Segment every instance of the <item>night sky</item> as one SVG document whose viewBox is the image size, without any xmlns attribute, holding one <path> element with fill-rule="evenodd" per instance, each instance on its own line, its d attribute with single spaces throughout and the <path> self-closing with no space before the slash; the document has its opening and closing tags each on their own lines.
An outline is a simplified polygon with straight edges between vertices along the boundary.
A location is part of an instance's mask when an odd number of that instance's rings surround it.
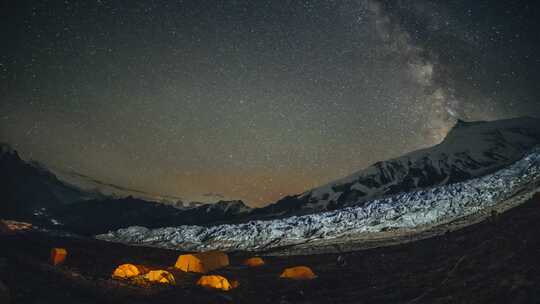
<svg viewBox="0 0 540 304">
<path fill-rule="evenodd" d="M 149 192 L 178 196 L 187 201 L 219 196 L 228 199 L 241 199 L 253 206 L 261 206 L 288 194 L 295 194 L 366 167 L 372 163 L 440 142 L 458 118 L 465 120 L 492 120 L 526 115 L 540 117 L 540 6 L 518 1 L 463 0 L 459 1 L 231 1 L 39 1 L 3 0 L 0 7 L 1 31 L 0 64 L 0 140 L 14 146 L 23 156 L 59 170 L 78 172 L 102 181 Z"/>
</svg>

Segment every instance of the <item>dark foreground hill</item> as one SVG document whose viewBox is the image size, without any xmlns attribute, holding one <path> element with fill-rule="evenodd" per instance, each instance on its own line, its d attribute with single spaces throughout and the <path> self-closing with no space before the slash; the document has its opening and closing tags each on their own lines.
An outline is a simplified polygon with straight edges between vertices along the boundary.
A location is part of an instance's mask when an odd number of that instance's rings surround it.
<svg viewBox="0 0 540 304">
<path fill-rule="evenodd" d="M 267 265 L 257 269 L 249 269 L 238 265 L 247 254 L 239 252 L 231 254 L 232 267 L 216 272 L 239 280 L 240 287 L 230 292 L 215 292 L 200 289 L 193 285 L 199 275 L 175 273 L 178 284 L 172 287 L 141 288 L 110 279 L 110 274 L 116 265 L 127 262 L 144 264 L 153 267 L 172 266 L 179 252 L 154 248 L 134 247 L 88 239 L 58 238 L 35 232 L 11 235 L 0 234 L 0 280 L 8 287 L 13 303 L 258 303 L 538 303 L 540 299 L 540 240 L 540 195 L 537 194 L 532 200 L 503 214 L 493 216 L 488 220 L 457 231 L 422 241 L 341 254 L 342 263 L 337 263 L 339 254 L 279 257 L 266 257 Z M 277 278 L 284 267 L 294 265 L 309 265 L 319 277 L 311 281 L 287 281 Z M 57 246 L 66 247 L 70 253 L 65 265 L 55 268 L 46 264 L 50 248 Z"/>
</svg>

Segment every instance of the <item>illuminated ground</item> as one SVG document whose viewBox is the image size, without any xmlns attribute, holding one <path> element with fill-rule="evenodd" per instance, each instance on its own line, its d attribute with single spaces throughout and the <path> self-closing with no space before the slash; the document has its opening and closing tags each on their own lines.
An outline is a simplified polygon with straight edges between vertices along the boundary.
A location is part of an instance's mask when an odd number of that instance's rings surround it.
<svg viewBox="0 0 540 304">
<path fill-rule="evenodd" d="M 173 265 L 179 252 L 168 250 L 128 246 L 86 239 L 55 238 L 36 233 L 0 236 L 0 279 L 10 290 L 12 303 L 176 303 L 288 303 L 508 303 L 530 303 L 540 299 L 540 264 L 538 257 L 540 253 L 540 194 L 534 199 L 504 214 L 494 216 L 483 222 L 463 229 L 421 241 L 342 254 L 345 264 L 336 262 L 339 254 L 281 257 L 266 257 L 267 265 L 257 269 L 250 269 L 239 265 L 245 254 L 235 253 L 231 255 L 232 266 L 217 273 L 240 280 L 240 287 L 230 292 L 207 291 L 193 285 L 199 275 L 175 272 L 178 285 L 173 287 L 138 287 L 110 279 L 110 275 L 116 265 L 128 262 L 160 267 Z M 309 265 L 320 278 L 311 281 L 295 282 L 278 279 L 282 268 L 294 265 Z M 69 254 L 66 264 L 56 268 L 47 265 L 50 247 L 67 247 Z"/>
</svg>

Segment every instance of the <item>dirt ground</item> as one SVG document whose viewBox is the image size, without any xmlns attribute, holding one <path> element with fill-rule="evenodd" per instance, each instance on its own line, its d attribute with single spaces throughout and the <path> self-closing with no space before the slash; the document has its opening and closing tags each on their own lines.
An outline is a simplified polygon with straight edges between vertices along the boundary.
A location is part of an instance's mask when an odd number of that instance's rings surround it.
<svg viewBox="0 0 540 304">
<path fill-rule="evenodd" d="M 490 217 L 486 221 L 432 238 L 403 244 L 338 254 L 329 254 L 265 257 L 267 264 L 259 268 L 246 268 L 240 262 L 249 255 L 241 252 L 231 253 L 231 266 L 215 272 L 240 281 L 240 287 L 227 293 L 201 289 L 194 284 L 200 275 L 174 271 L 177 286 L 153 286 L 141 287 L 122 281 L 111 279 L 111 273 L 117 265 L 124 263 L 143 264 L 152 268 L 166 268 L 172 266 L 181 252 L 154 248 L 134 247 L 88 239 L 54 237 L 39 233 L 0 234 L 0 281 L 9 289 L 10 303 L 265 303 L 540 303 L 540 195 L 536 195 L 532 200 L 505 213 Z M 292 281 L 278 278 L 285 266 L 308 265 L 319 277 L 310 281 Z M 55 267 L 47 264 L 51 247 L 64 247 L 69 251 L 65 264 Z"/>
</svg>

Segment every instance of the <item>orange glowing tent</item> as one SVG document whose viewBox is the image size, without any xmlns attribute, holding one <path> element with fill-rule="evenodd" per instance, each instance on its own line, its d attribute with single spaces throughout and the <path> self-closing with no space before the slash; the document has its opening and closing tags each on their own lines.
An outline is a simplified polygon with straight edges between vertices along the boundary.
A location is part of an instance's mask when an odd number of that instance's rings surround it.
<svg viewBox="0 0 540 304">
<path fill-rule="evenodd" d="M 228 266 L 229 264 L 229 259 L 227 254 L 223 252 L 219 251 L 209 251 L 200 253 L 180 255 L 175 263 L 175 267 L 183 271 L 188 272 L 206 273 L 213 270 Z"/>
<path fill-rule="evenodd" d="M 225 277 L 218 275 L 204 275 L 197 281 L 197 285 L 205 288 L 222 290 L 223 291 L 228 291 L 234 288 Z M 238 283 L 236 283 L 236 286 L 238 286 Z"/>
<path fill-rule="evenodd" d="M 286 268 L 282 273 L 279 278 L 284 278 L 296 280 L 308 280 L 317 278 L 317 277 L 314 273 L 309 267 L 305 266 L 295 266 L 297 267 Z"/>
<path fill-rule="evenodd" d="M 263 259 L 259 257 L 252 257 L 247 259 L 242 263 L 245 265 L 251 267 L 256 267 L 264 265 L 265 263 Z"/>
<path fill-rule="evenodd" d="M 113 278 L 130 278 L 141 275 L 147 272 L 147 269 L 144 267 L 132 264 L 122 264 L 117 267 L 114 271 L 112 275 Z"/>
<path fill-rule="evenodd" d="M 50 257 L 50 261 L 52 265 L 58 265 L 64 262 L 67 256 L 67 250 L 63 248 L 53 248 L 51 251 Z"/>
<path fill-rule="evenodd" d="M 153 270 L 151 271 L 150 271 L 146 274 L 144 276 L 145 279 L 151 282 L 153 282 L 165 284 L 175 284 L 175 279 L 173 275 L 169 272 L 164 270 Z"/>
</svg>

